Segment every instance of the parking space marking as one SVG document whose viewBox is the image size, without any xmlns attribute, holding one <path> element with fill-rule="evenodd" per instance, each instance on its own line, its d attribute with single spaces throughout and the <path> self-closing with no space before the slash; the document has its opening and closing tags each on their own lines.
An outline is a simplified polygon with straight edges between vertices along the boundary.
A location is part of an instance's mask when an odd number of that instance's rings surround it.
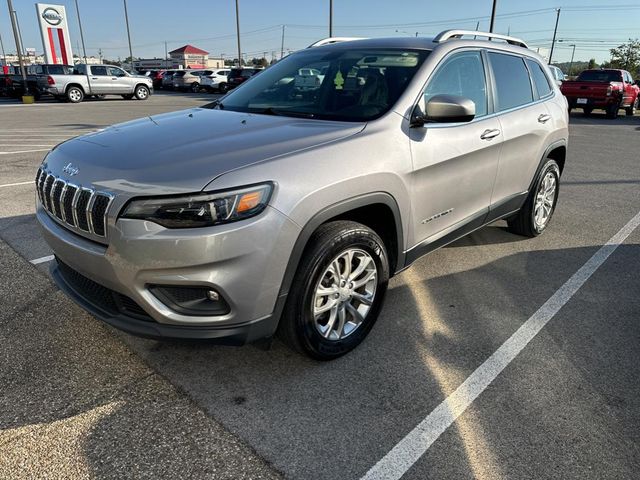
<svg viewBox="0 0 640 480">
<path fill-rule="evenodd" d="M 31 184 L 35 184 L 33 180 L 30 181 L 20 182 L 1 185 L 0 184 L 0 188 L 18 186 Z"/>
<path fill-rule="evenodd" d="M 45 148 L 43 149 L 24 150 L 18 151 L 10 151 L 6 152 L 4 151 L 0 152 L 0 155 L 19 154 L 37 152 L 48 151 L 51 149 L 49 148 Z"/>
<path fill-rule="evenodd" d="M 361 480 L 384 480 L 400 479 L 430 447 L 457 419 L 518 355 L 610 256 L 640 224 L 640 211 L 627 223 L 577 271 L 507 340 L 453 392 L 363 476 Z"/>
<path fill-rule="evenodd" d="M 53 260 L 54 259 L 54 255 L 50 255 L 46 256 L 31 260 L 30 261 L 31 264 L 36 265 L 49 262 Z"/>
</svg>

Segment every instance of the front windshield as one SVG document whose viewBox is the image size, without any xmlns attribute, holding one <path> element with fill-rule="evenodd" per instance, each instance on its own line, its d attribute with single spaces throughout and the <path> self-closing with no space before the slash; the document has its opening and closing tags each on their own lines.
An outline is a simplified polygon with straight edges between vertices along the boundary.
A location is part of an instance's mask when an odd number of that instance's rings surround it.
<svg viewBox="0 0 640 480">
<path fill-rule="evenodd" d="M 393 106 L 430 52 L 422 50 L 384 49 L 350 49 L 320 50 L 308 49 L 292 55 L 264 71 L 225 97 L 217 107 L 233 111 L 348 121 L 366 121 L 380 117 Z"/>
</svg>

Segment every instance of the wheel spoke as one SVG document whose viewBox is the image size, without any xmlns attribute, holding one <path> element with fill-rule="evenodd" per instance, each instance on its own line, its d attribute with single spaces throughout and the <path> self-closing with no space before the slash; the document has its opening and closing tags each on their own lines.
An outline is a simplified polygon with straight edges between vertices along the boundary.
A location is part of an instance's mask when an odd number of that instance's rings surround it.
<svg viewBox="0 0 640 480">
<path fill-rule="evenodd" d="M 354 320 L 354 323 L 356 323 L 356 325 L 360 325 L 364 320 L 364 318 L 361 314 L 354 306 L 347 302 L 346 306 L 346 310 L 348 310 Z"/>
<path fill-rule="evenodd" d="M 329 298 L 324 304 L 319 307 L 318 307 L 314 305 L 314 315 L 317 316 L 329 310 L 334 307 L 337 303 L 337 300 L 334 298 Z"/>
<path fill-rule="evenodd" d="M 342 274 L 342 276 L 345 280 L 348 279 L 351 273 L 353 254 L 354 253 L 352 250 L 348 250 L 342 258 L 344 259 L 345 264 L 344 271 Z"/>
<path fill-rule="evenodd" d="M 358 292 L 353 292 L 352 294 L 352 298 L 353 298 L 364 304 L 368 306 L 372 305 L 373 301 L 373 297 L 370 295 L 364 295 Z"/>
<path fill-rule="evenodd" d="M 338 307 L 339 306 L 335 305 L 334 306 L 331 310 L 330 314 L 329 319 L 326 326 L 326 331 L 323 332 L 323 336 L 326 338 L 329 338 L 336 320 L 338 311 Z"/>
<path fill-rule="evenodd" d="M 367 273 L 361 278 L 359 280 L 353 281 L 353 289 L 356 289 L 362 287 L 362 286 L 367 284 L 372 278 L 374 278 L 377 272 L 375 268 L 371 270 L 367 270 Z"/>
<path fill-rule="evenodd" d="M 362 273 L 369 265 L 373 260 L 369 257 L 367 256 L 360 256 L 358 265 L 353 271 L 347 280 L 352 281 L 362 274 Z"/>
<path fill-rule="evenodd" d="M 336 329 L 335 330 L 337 335 L 337 339 L 343 338 L 342 337 L 345 324 L 346 316 L 345 308 L 343 305 L 342 307 L 338 307 L 338 325 Z"/>
<path fill-rule="evenodd" d="M 316 296 L 322 297 L 336 294 L 338 291 L 338 289 L 336 285 L 332 285 L 331 287 L 325 287 L 321 285 L 316 291 Z"/>
</svg>

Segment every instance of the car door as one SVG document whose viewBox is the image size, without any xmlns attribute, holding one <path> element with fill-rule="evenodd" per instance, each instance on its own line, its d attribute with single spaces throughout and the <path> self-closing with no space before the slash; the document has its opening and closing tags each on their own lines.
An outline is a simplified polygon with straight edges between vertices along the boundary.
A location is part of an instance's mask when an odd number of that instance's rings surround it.
<svg viewBox="0 0 640 480">
<path fill-rule="evenodd" d="M 90 72 L 89 79 L 91 86 L 91 94 L 103 94 L 110 93 L 109 91 L 111 87 L 111 78 L 108 74 L 106 66 L 99 65 L 97 66 L 90 66 Z"/>
<path fill-rule="evenodd" d="M 108 73 L 110 77 L 111 81 L 111 87 L 109 93 L 118 94 L 129 94 L 133 93 L 134 85 L 131 78 L 127 74 L 125 71 L 117 67 L 108 67 Z"/>
<path fill-rule="evenodd" d="M 421 101 L 424 109 L 430 97 L 441 94 L 456 95 L 470 99 L 475 103 L 476 115 L 472 121 L 455 123 L 426 123 L 423 127 L 411 128 L 410 133 L 413 168 L 412 209 L 415 241 L 420 242 L 431 237 L 437 238 L 457 229 L 483 221 L 488 209 L 497 168 L 502 139 L 499 122 L 491 113 L 487 75 L 484 56 L 480 50 L 466 50 L 450 54 L 437 68 L 427 83 Z"/>
<path fill-rule="evenodd" d="M 526 60 L 522 56 L 501 52 L 488 52 L 495 92 L 495 107 L 500 123 L 500 128 L 503 134 L 503 142 L 492 200 L 492 209 L 507 209 L 515 204 L 514 210 L 520 207 L 519 203 L 525 198 L 536 170 L 547 146 L 548 137 L 552 134 L 554 122 L 551 114 L 544 100 L 557 93 L 549 87 L 546 74 L 535 60 Z M 528 69 L 534 73 L 534 79 L 538 78 L 540 84 L 536 89 Z M 541 89 L 541 95 L 536 91 Z"/>
</svg>

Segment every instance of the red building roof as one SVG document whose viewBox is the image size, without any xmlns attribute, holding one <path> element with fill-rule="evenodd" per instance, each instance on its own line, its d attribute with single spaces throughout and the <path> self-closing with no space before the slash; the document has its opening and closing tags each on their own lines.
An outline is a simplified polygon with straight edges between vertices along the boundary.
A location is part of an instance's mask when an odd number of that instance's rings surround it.
<svg viewBox="0 0 640 480">
<path fill-rule="evenodd" d="M 208 55 L 209 52 L 202 50 L 191 45 L 186 45 L 170 52 L 168 53 L 173 54 L 189 54 L 204 55 Z"/>
</svg>

